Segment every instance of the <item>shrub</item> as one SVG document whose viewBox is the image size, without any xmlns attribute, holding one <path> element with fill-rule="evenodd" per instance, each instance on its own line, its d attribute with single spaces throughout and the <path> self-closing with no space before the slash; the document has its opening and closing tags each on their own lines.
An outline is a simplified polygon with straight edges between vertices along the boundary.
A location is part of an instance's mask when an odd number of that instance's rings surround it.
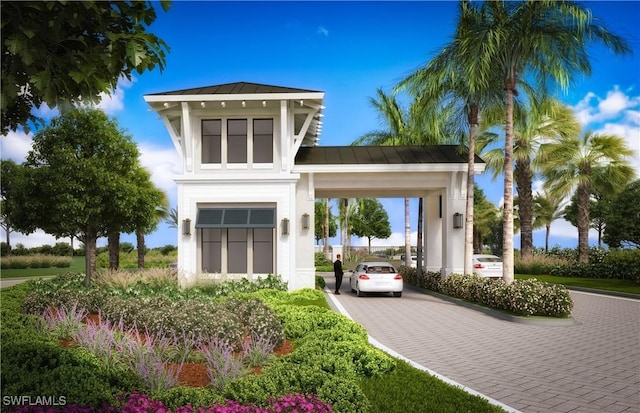
<svg viewBox="0 0 640 413">
<path fill-rule="evenodd" d="M 320 276 L 315 276 L 315 287 L 318 289 L 323 290 L 326 286 L 326 282 L 324 278 Z"/>
</svg>

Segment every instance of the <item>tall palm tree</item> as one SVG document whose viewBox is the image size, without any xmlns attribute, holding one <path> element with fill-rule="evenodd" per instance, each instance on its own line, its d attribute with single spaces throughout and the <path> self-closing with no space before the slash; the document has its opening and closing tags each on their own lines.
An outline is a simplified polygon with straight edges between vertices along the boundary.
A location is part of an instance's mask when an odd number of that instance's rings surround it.
<svg viewBox="0 0 640 413">
<path fill-rule="evenodd" d="M 607 47 L 620 54 L 631 53 L 631 48 L 623 38 L 611 32 L 593 17 L 589 9 L 573 1 L 529 0 L 521 2 L 491 1 L 469 7 L 477 8 L 475 15 L 479 17 L 466 32 L 459 51 L 464 60 L 470 63 L 465 70 L 473 76 L 481 75 L 487 78 L 476 78 L 475 81 L 491 84 L 492 78 L 491 74 L 497 72 L 502 76 L 505 95 L 505 115 L 503 241 L 503 279 L 510 284 L 514 277 L 513 223 L 513 120 L 514 98 L 521 80 L 531 76 L 537 80 L 539 90 L 547 90 L 547 81 L 551 80 L 563 90 L 567 90 L 576 72 L 589 75 L 591 70 L 587 46 L 596 41 L 600 41 Z"/>
<path fill-rule="evenodd" d="M 634 153 L 626 144 L 624 138 L 611 134 L 599 134 L 588 131 L 580 137 L 566 137 L 541 146 L 539 157 L 543 175 L 546 179 L 545 188 L 552 197 L 563 198 L 571 195 L 572 191 L 577 190 L 578 253 L 580 262 L 588 262 L 588 240 L 590 196 L 594 187 L 604 194 L 611 194 L 617 192 L 633 179 L 635 172 L 628 159 L 632 157 Z"/>
<path fill-rule="evenodd" d="M 540 145 L 549 139 L 577 135 L 580 131 L 580 125 L 571 109 L 556 99 L 546 95 L 539 97 L 530 94 L 529 100 L 518 110 L 514 111 L 514 140 L 513 155 L 515 162 L 514 176 L 518 195 L 518 201 L 517 218 L 519 222 L 521 237 L 520 251 L 522 259 L 527 260 L 531 258 L 533 253 L 533 245 L 534 199 L 532 186 L 537 170 L 536 158 Z M 493 179 L 505 171 L 504 152 L 501 148 L 494 147 L 482 153 L 482 157 L 487 163 L 487 169 L 493 171 Z M 483 126 L 488 129 L 492 127 L 505 124 L 505 114 L 502 108 L 493 107 L 483 113 Z M 498 135 L 493 133 L 486 133 L 478 137 L 478 147 L 485 148 L 499 139 Z"/>
<path fill-rule="evenodd" d="M 550 228 L 553 221 L 554 221 L 563 217 L 562 199 L 558 197 L 553 197 L 549 195 L 547 191 L 543 191 L 543 193 L 538 193 L 534 198 L 534 215 L 533 228 L 535 229 L 544 227 L 546 231 L 545 234 L 545 252 L 548 252 L 549 248 L 549 244 Z"/>
<path fill-rule="evenodd" d="M 354 141 L 353 145 L 371 144 L 376 145 L 387 145 L 414 144 L 418 143 L 420 135 L 416 130 L 416 119 L 411 117 L 411 111 L 404 110 L 393 95 L 388 95 L 381 89 L 377 89 L 377 98 L 370 98 L 369 102 L 377 112 L 385 129 L 372 131 L 362 136 Z M 406 230 L 410 225 L 410 216 L 409 199 L 405 198 L 405 264 L 406 266 L 410 266 L 411 260 L 411 244 L 410 231 Z"/>
<path fill-rule="evenodd" d="M 496 104 L 502 100 L 499 90 L 500 79 L 495 75 L 495 71 L 488 74 L 478 74 L 469 69 L 471 62 L 465 60 L 464 49 L 468 30 L 476 26 L 479 18 L 477 11 L 466 0 L 459 3 L 457 28 L 452 41 L 424 67 L 413 73 L 399 83 L 398 88 L 408 90 L 418 101 L 423 114 L 420 118 L 427 129 L 442 137 L 440 143 L 451 141 L 465 147 L 467 155 L 467 189 L 466 194 L 464 274 L 472 274 L 473 236 L 474 212 L 475 137 L 479 123 L 479 113 L 482 107 L 489 104 Z M 437 126 L 441 123 L 434 108 L 444 108 L 451 114 L 443 129 Z M 493 72 L 493 83 L 475 80 L 490 77 Z"/>
</svg>

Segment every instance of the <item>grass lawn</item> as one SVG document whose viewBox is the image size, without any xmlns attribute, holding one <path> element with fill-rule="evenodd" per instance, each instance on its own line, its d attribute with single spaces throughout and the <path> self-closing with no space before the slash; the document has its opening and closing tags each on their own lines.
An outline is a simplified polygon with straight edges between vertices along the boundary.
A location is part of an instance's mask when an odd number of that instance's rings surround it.
<svg viewBox="0 0 640 413">
<path fill-rule="evenodd" d="M 526 279 L 535 278 L 541 281 L 556 284 L 561 284 L 566 286 L 570 286 L 594 289 L 636 294 L 640 295 L 640 285 L 629 280 L 607 279 L 582 278 L 572 277 L 562 277 L 547 275 L 528 275 L 516 274 L 515 279 Z"/>
<path fill-rule="evenodd" d="M 71 266 L 66 268 L 58 268 L 54 267 L 46 268 L 8 269 L 2 269 L 0 273 L 0 278 L 32 277 L 51 276 L 68 273 L 85 273 L 85 256 L 75 256 L 72 260 Z"/>
</svg>

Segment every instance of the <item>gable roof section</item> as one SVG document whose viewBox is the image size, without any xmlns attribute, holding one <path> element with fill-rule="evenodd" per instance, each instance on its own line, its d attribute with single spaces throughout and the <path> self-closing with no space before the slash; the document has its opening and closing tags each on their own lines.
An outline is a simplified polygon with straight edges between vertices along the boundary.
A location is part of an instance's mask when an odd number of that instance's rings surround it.
<svg viewBox="0 0 640 413">
<path fill-rule="evenodd" d="M 269 85 L 245 82 L 235 82 L 224 84 L 178 90 L 149 94 L 152 95 L 234 95 L 259 94 L 289 94 L 312 93 L 323 93 L 319 91 Z"/>
<path fill-rule="evenodd" d="M 295 165 L 362 165 L 381 164 L 385 165 L 402 164 L 436 164 L 467 163 L 466 153 L 459 153 L 457 145 L 434 145 L 430 146 L 329 146 L 301 147 L 295 158 Z M 483 160 L 476 155 L 475 162 L 484 164 Z"/>
</svg>

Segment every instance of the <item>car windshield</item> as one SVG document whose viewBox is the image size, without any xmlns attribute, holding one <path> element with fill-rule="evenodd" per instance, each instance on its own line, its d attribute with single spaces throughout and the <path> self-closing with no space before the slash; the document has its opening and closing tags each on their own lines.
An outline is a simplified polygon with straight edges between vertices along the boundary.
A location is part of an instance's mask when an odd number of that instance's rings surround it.
<svg viewBox="0 0 640 413">
<path fill-rule="evenodd" d="M 477 260 L 481 262 L 499 262 L 501 261 L 499 257 L 478 257 Z"/>
<path fill-rule="evenodd" d="M 393 267 L 389 266 L 370 266 L 366 267 L 366 272 L 369 273 L 395 273 L 395 269 Z"/>
</svg>

